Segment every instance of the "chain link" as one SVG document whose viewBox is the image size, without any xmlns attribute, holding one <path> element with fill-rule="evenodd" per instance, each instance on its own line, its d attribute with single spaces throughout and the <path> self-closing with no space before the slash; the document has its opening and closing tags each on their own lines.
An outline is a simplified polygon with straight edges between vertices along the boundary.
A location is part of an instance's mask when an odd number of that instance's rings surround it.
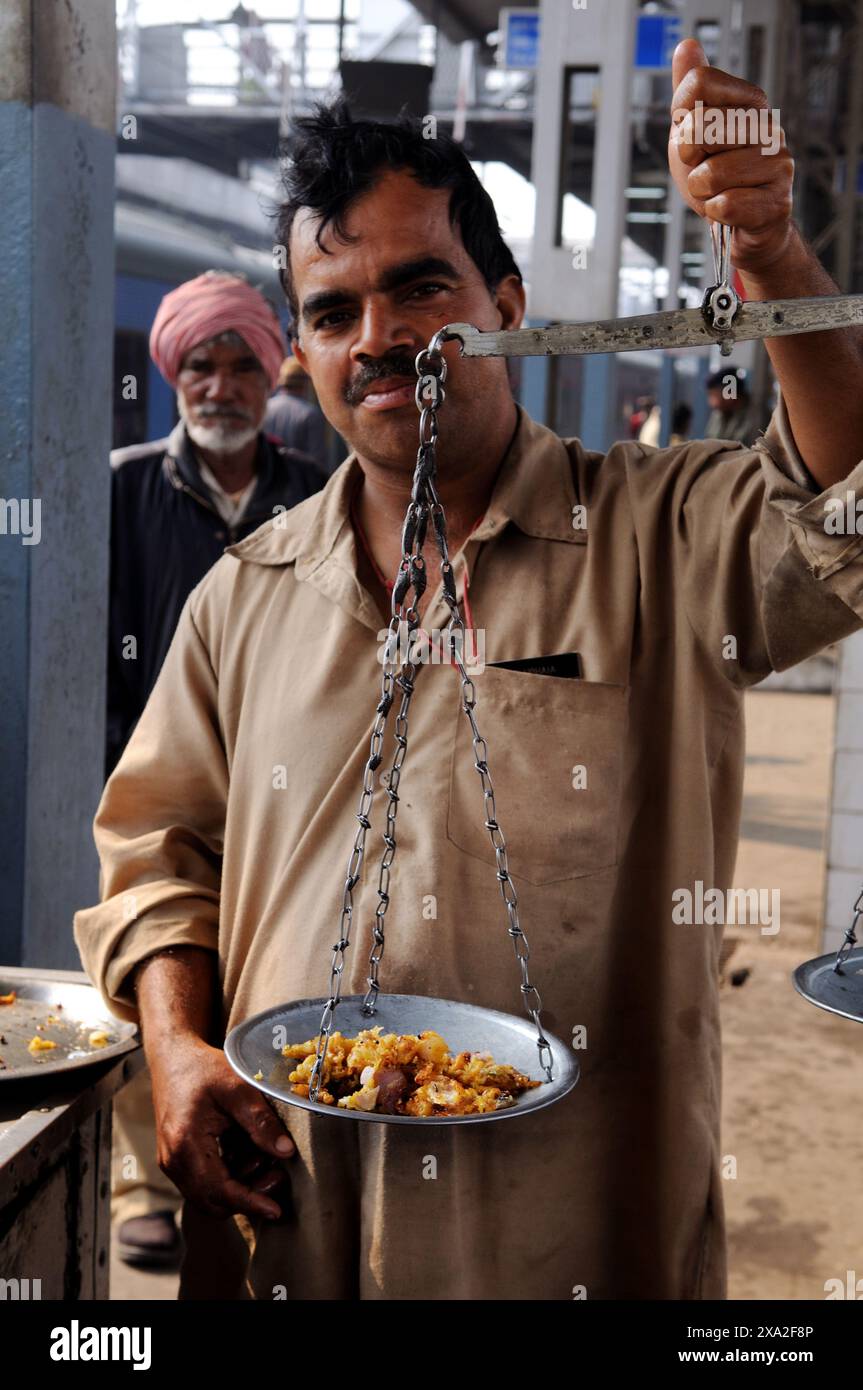
<svg viewBox="0 0 863 1390">
<path fill-rule="evenodd" d="M 505 837 L 497 819 L 493 784 L 487 761 L 487 745 L 479 730 L 474 712 L 477 703 L 475 686 L 468 674 L 460 653 L 464 651 L 465 629 L 452 580 L 452 569 L 447 550 L 445 515 L 438 500 L 439 514 L 435 529 L 441 555 L 441 568 L 444 585 L 444 597 L 450 609 L 450 620 L 446 631 L 453 634 L 450 647 L 461 678 L 462 708 L 470 724 L 475 766 L 480 777 L 485 809 L 485 821 L 495 853 L 498 880 L 509 921 L 508 929 L 522 976 L 521 992 L 525 1009 L 536 1029 L 539 1061 L 549 1081 L 553 1079 L 551 1047 L 542 1030 L 540 1015 L 542 1006 L 541 997 L 536 987 L 530 980 L 528 970 L 530 951 L 528 940 L 519 922 L 517 894 L 509 873 Z M 455 640 L 455 634 L 460 634 L 461 645 Z"/>
<path fill-rule="evenodd" d="M 395 834 L 399 784 L 408 746 L 408 714 L 418 672 L 412 640 L 419 624 L 418 604 L 427 586 L 427 574 L 422 552 L 430 519 L 439 555 L 443 596 L 451 615 L 446 631 L 461 678 L 462 707 L 470 723 L 475 765 L 481 778 L 487 826 L 496 855 L 497 876 L 509 920 L 508 930 L 522 974 L 521 993 L 526 1011 L 536 1027 L 540 1064 L 550 1082 L 553 1076 L 551 1047 L 540 1026 L 541 997 L 528 975 L 529 945 L 518 919 L 518 898 L 508 870 L 505 838 L 497 820 L 493 786 L 487 763 L 487 747 L 475 719 L 476 691 L 463 663 L 465 629 L 458 603 L 453 568 L 448 553 L 446 516 L 435 486 L 438 429 L 437 412 L 445 398 L 447 367 L 442 348 L 447 338 L 459 336 L 442 329 L 416 357 L 417 385 L 415 396 L 420 415 L 418 451 L 411 496 L 402 531 L 402 556 L 393 589 L 390 621 L 384 655 L 381 693 L 364 772 L 362 793 L 356 817 L 359 824 L 348 866 L 339 925 L 339 937 L 334 945 L 328 998 L 323 1011 L 308 1096 L 314 1101 L 318 1096 L 335 1011 L 341 996 L 341 985 L 353 916 L 353 891 L 360 877 L 374 791 L 374 776 L 382 761 L 381 753 L 388 716 L 399 689 L 402 697 L 395 721 L 393 761 L 383 781 L 388 801 L 367 985 L 362 1012 L 374 1015 L 379 989 L 379 966 L 385 950 L 385 918 L 390 900 L 390 872 L 397 846 Z M 396 653 L 405 652 L 397 670 Z"/>
<path fill-rule="evenodd" d="M 858 922 L 863 914 L 863 888 L 861 888 L 853 907 L 853 919 L 837 952 L 833 968 L 834 973 L 842 973 L 841 968 L 845 960 L 850 954 L 857 941 L 856 930 Z"/>
<path fill-rule="evenodd" d="M 359 881 L 364 857 L 366 834 L 371 825 L 369 816 L 374 792 L 374 775 L 382 760 L 382 747 L 388 714 L 394 700 L 395 668 L 393 657 L 399 637 L 400 621 L 394 617 L 390 622 L 384 655 L 381 694 L 372 731 L 369 756 L 364 769 L 362 792 L 356 818 L 359 824 L 349 861 L 343 893 L 343 900 L 339 924 L 339 939 L 334 943 L 328 997 L 322 1016 L 314 1066 L 310 1077 L 309 1094 L 312 1101 L 317 1099 L 330 1035 L 333 1015 L 340 999 L 346 952 L 350 943 L 350 933 L 353 917 L 353 890 Z"/>
</svg>

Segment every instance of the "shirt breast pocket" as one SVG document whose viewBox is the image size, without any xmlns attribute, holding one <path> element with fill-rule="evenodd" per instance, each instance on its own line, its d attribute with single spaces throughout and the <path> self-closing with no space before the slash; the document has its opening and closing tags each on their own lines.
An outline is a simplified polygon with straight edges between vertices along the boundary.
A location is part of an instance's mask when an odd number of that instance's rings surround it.
<svg viewBox="0 0 863 1390">
<path fill-rule="evenodd" d="M 477 726 L 487 748 L 488 771 L 494 789 L 495 815 L 506 842 L 508 867 L 514 879 L 540 885 L 592 875 L 617 863 L 623 756 L 628 706 L 628 686 L 531 674 L 487 666 L 475 679 Z M 459 699 L 452 750 L 447 821 L 447 838 L 464 852 L 493 866 L 497 860 L 486 823 L 486 810 L 468 722 Z"/>
</svg>

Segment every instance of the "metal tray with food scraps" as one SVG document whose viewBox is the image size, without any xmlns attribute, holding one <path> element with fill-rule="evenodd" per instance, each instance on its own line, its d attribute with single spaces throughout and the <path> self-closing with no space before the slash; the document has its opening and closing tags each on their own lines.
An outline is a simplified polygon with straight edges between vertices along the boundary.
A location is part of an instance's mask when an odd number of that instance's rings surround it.
<svg viewBox="0 0 863 1390">
<path fill-rule="evenodd" d="M 281 1055 L 284 1046 L 317 1039 L 325 999 L 307 999 L 269 1009 L 235 1026 L 225 1042 L 225 1053 L 238 1075 L 274 1099 L 318 1114 L 353 1120 L 413 1125 L 474 1123 L 511 1118 L 538 1110 L 564 1097 L 578 1082 L 579 1066 L 575 1053 L 551 1033 L 544 1032 L 551 1049 L 553 1080 L 544 1080 L 538 1056 L 536 1031 L 530 1020 L 460 1002 L 419 996 L 381 993 L 373 1015 L 363 1011 L 363 996 L 343 997 L 338 1006 L 337 1027 L 345 1038 L 379 1026 L 383 1034 L 410 1035 L 434 1032 L 444 1039 L 452 1056 L 465 1052 L 491 1054 L 495 1062 L 512 1067 L 541 1084 L 522 1092 L 511 1105 L 481 1113 L 418 1116 L 352 1109 L 318 1103 L 294 1091 L 289 1076 L 298 1063 Z"/>
<path fill-rule="evenodd" d="M 798 991 L 805 999 L 819 1007 L 854 1021 L 863 1021 L 863 945 L 845 954 L 837 971 L 837 955 L 835 951 L 802 964 L 793 973 L 793 982 Z"/>
<path fill-rule="evenodd" d="M 137 1029 L 133 1023 L 106 1016 L 105 1006 L 99 994 L 92 986 L 30 976 L 26 969 L 4 968 L 0 970 L 0 1081 L 16 1081 L 93 1065 L 123 1053 L 137 1045 Z"/>
</svg>

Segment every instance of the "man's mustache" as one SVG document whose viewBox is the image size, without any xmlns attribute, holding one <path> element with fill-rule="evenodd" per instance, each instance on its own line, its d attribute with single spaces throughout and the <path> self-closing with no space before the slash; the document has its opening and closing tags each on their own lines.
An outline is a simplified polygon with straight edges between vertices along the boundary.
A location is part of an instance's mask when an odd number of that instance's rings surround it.
<svg viewBox="0 0 863 1390">
<path fill-rule="evenodd" d="M 407 353 L 397 353 L 375 362 L 366 364 L 361 373 L 346 389 L 344 395 L 346 403 L 352 406 L 359 404 L 369 388 L 375 381 L 392 377 L 403 377 L 416 380 L 415 358 Z"/>
<path fill-rule="evenodd" d="M 250 423 L 254 423 L 254 416 L 246 410 L 234 408 L 230 409 L 202 406 L 197 409 L 197 415 L 199 419 L 240 419 Z"/>
</svg>

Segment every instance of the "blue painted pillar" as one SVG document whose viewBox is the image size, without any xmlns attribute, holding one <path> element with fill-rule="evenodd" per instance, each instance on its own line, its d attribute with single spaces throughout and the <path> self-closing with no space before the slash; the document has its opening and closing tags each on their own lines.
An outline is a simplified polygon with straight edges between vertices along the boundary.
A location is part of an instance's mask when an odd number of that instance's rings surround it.
<svg viewBox="0 0 863 1390">
<path fill-rule="evenodd" d="M 605 453 L 616 439 L 615 414 L 616 359 L 613 354 L 584 355 L 583 364 L 580 437 L 585 448 Z"/>
<path fill-rule="evenodd" d="M 712 370 L 707 353 L 699 355 L 698 364 L 697 383 L 690 434 L 691 438 L 695 439 L 702 438 L 710 412 L 707 396 L 706 381 Z"/>
<path fill-rule="evenodd" d="M 552 406 L 549 400 L 550 374 L 550 362 L 547 356 L 530 356 L 522 359 L 521 383 L 519 396 L 520 403 L 535 422 L 554 428 L 554 422 L 548 417 Z M 524 321 L 524 327 L 545 327 L 546 320 L 530 318 Z"/>
<path fill-rule="evenodd" d="M 2 0 L 0 71 L 0 400 L 0 962 L 62 968 L 79 964 L 72 936 L 72 912 L 97 897 L 98 872 L 90 825 L 101 790 L 104 730 L 113 313 L 113 182 L 116 110 L 116 42 L 113 0 Z"/>
<path fill-rule="evenodd" d="M 669 353 L 663 353 L 660 371 L 658 404 L 660 408 L 660 434 L 659 445 L 664 448 L 668 445 L 672 426 L 672 417 L 675 401 L 675 358 Z"/>
</svg>

